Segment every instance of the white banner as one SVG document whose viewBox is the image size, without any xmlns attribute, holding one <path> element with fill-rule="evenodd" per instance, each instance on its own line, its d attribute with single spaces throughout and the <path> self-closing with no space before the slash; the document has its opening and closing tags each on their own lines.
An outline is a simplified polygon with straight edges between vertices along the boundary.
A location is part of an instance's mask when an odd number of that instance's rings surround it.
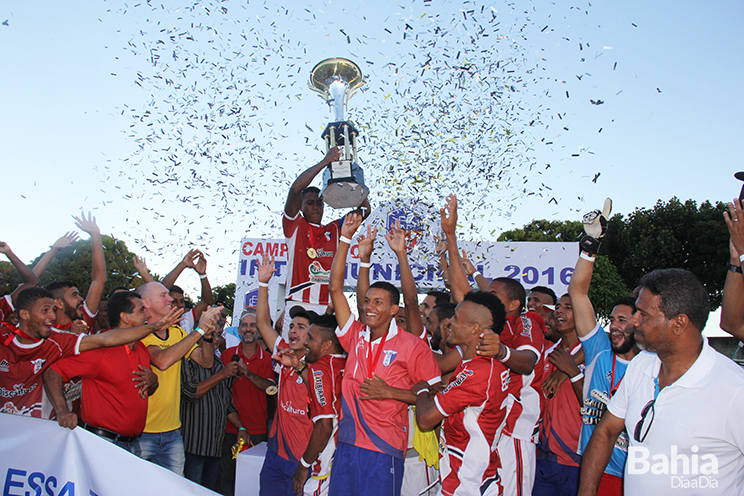
<svg viewBox="0 0 744 496">
<path fill-rule="evenodd" d="M 0 474 L 2 478 L 3 496 L 107 496 L 124 494 L 142 496 L 162 496 L 168 494 L 208 496 L 217 494 L 161 467 L 139 458 L 125 450 L 79 427 L 72 430 L 60 427 L 56 422 L 7 414 L 0 414 Z"/>
<path fill-rule="evenodd" d="M 527 290 L 535 286 L 546 286 L 554 290 L 558 296 L 565 293 L 578 256 L 578 242 L 475 242 L 458 240 L 459 247 L 465 250 L 469 259 L 486 278 L 509 277 L 519 280 Z M 359 229 L 357 234 L 366 234 L 368 225 L 379 228 L 372 259 L 372 281 L 386 281 L 400 287 L 400 269 L 396 258 L 384 238 L 384 234 L 398 221 L 407 232 L 408 258 L 419 290 L 439 289 L 445 287 L 439 273 L 438 258 L 435 253 L 433 236 L 439 229 L 439 214 L 432 207 L 416 204 L 412 206 L 394 206 L 377 208 Z M 277 314 L 283 306 L 288 250 L 285 239 L 263 239 L 245 237 L 241 242 L 235 300 L 235 315 L 239 316 L 244 306 L 255 306 L 258 290 L 257 272 L 259 259 L 266 253 L 274 257 L 277 271 L 271 281 L 269 291 L 272 307 Z M 350 288 L 356 288 L 359 266 L 359 251 L 355 238 L 347 257 L 345 285 Z"/>
</svg>

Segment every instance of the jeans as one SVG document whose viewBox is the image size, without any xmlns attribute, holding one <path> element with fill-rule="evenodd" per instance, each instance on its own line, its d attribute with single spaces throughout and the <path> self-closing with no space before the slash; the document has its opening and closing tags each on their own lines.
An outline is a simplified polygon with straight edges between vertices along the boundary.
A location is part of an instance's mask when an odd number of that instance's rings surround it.
<svg viewBox="0 0 744 496">
<path fill-rule="evenodd" d="M 129 452 L 141 458 L 139 448 L 138 440 L 133 441 L 131 442 L 115 441 L 111 439 L 100 436 L 100 438 L 105 440 L 120 447 Z"/>
<path fill-rule="evenodd" d="M 143 433 L 136 443 L 139 447 L 141 458 L 152 462 L 174 472 L 179 475 L 183 476 L 184 472 L 185 456 L 184 451 L 183 440 L 179 429 L 161 433 Z"/>
<path fill-rule="evenodd" d="M 211 490 L 216 491 L 217 477 L 220 458 L 186 453 L 185 458 L 184 474 L 186 478 Z"/>
</svg>

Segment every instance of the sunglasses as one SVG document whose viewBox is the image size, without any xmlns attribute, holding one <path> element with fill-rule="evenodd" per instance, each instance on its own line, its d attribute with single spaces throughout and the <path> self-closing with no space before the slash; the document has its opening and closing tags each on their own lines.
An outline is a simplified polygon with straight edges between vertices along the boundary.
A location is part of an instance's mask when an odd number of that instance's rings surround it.
<svg viewBox="0 0 744 496">
<path fill-rule="evenodd" d="M 640 419 L 635 427 L 634 434 L 634 441 L 643 443 L 653 422 L 654 416 L 654 409 L 655 399 L 653 399 L 648 403 L 646 404 L 642 410 Z M 648 423 L 645 422 L 648 417 Z"/>
</svg>

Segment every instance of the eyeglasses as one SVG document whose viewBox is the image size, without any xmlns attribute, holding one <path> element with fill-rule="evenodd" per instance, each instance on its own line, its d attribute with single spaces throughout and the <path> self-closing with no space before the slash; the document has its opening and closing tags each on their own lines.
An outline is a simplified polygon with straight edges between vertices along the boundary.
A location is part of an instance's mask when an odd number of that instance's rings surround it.
<svg viewBox="0 0 744 496">
<path fill-rule="evenodd" d="M 645 440 L 654 418 L 654 410 L 655 398 L 645 405 L 641 412 L 641 418 L 635 427 L 634 436 L 635 441 L 641 443 Z M 647 416 L 649 417 L 648 424 L 645 423 Z"/>
</svg>

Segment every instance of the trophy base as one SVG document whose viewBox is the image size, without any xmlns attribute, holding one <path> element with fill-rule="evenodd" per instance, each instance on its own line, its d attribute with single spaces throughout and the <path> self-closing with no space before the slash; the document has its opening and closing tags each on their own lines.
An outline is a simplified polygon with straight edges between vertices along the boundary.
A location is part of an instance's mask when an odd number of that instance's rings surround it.
<svg viewBox="0 0 744 496">
<path fill-rule="evenodd" d="M 369 191 L 366 187 L 355 182 L 330 182 L 325 188 L 322 193 L 323 202 L 335 209 L 352 208 L 356 208 L 360 206 L 368 196 Z"/>
</svg>

